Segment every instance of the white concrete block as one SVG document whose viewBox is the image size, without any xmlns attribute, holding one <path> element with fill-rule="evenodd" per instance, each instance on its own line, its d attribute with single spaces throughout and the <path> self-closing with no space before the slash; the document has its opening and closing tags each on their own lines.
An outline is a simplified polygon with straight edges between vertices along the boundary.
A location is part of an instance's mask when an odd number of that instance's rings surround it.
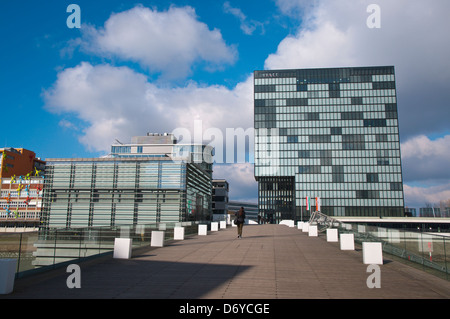
<svg viewBox="0 0 450 319">
<path fill-rule="evenodd" d="M 311 237 L 317 237 L 318 235 L 318 230 L 317 225 L 310 225 L 308 231 L 308 236 Z"/>
<path fill-rule="evenodd" d="M 388 233 L 389 237 L 389 242 L 392 243 L 401 243 L 401 235 L 399 230 L 397 229 L 389 229 Z"/>
<path fill-rule="evenodd" d="M 285 225 L 289 227 L 295 227 L 295 221 L 293 220 L 281 220 L 279 224 L 281 225 Z"/>
<path fill-rule="evenodd" d="M 226 221 L 220 221 L 220 229 L 226 229 Z"/>
<path fill-rule="evenodd" d="M 433 252 L 433 236 L 428 234 L 425 234 L 417 233 L 418 251 L 428 253 Z"/>
<path fill-rule="evenodd" d="M 211 231 L 218 231 L 219 229 L 219 223 L 217 222 L 211 222 Z"/>
<path fill-rule="evenodd" d="M 309 230 L 309 222 L 305 222 L 303 223 L 302 232 L 308 232 Z"/>
<path fill-rule="evenodd" d="M 164 241 L 165 231 L 152 231 L 151 236 L 151 246 L 154 247 L 163 247 L 164 245 Z"/>
<path fill-rule="evenodd" d="M 386 239 L 388 237 L 388 233 L 386 228 L 382 227 L 379 227 L 378 230 L 378 237 L 381 239 Z"/>
<path fill-rule="evenodd" d="M 300 230 L 304 229 L 303 228 L 304 221 L 303 223 L 302 221 L 297 223 L 297 228 Z"/>
<path fill-rule="evenodd" d="M 185 228 L 183 227 L 174 227 L 174 240 L 184 240 Z"/>
<path fill-rule="evenodd" d="M 353 250 L 355 249 L 354 242 L 354 234 L 340 234 L 340 249 L 343 250 Z"/>
<path fill-rule="evenodd" d="M 15 275 L 17 266 L 17 259 L 0 259 L 0 294 L 8 294 L 12 292 L 14 288 Z"/>
<path fill-rule="evenodd" d="M 128 238 L 115 238 L 113 257 L 113 258 L 120 259 L 129 259 L 131 258 L 132 248 L 132 239 Z"/>
<path fill-rule="evenodd" d="M 383 264 L 382 246 L 382 242 L 363 242 L 362 244 L 363 256 L 363 263 L 366 264 Z"/>
<path fill-rule="evenodd" d="M 338 242 L 338 229 L 328 228 L 326 234 L 327 232 L 327 242 Z"/>
<path fill-rule="evenodd" d="M 167 225 L 164 223 L 160 223 L 159 226 L 159 228 L 157 228 L 161 231 L 163 231 L 167 230 Z"/>
<path fill-rule="evenodd" d="M 199 225 L 198 228 L 198 235 L 207 235 L 207 225 Z"/>
</svg>

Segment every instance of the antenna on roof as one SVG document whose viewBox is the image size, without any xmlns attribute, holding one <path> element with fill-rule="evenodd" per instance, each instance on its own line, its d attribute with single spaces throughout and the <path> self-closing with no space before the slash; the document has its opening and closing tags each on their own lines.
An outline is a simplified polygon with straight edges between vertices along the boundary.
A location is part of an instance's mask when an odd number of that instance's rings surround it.
<svg viewBox="0 0 450 319">
<path fill-rule="evenodd" d="M 117 139 L 115 139 L 116 142 L 122 145 L 124 144 Z"/>
</svg>

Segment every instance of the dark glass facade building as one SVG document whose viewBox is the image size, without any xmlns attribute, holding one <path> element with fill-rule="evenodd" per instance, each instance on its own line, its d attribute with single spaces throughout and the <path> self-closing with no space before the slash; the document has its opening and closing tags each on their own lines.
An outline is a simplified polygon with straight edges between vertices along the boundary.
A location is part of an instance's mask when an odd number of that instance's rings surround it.
<svg viewBox="0 0 450 319">
<path fill-rule="evenodd" d="M 259 190 L 259 213 L 275 223 L 283 219 L 305 219 L 309 216 L 306 206 L 306 197 L 311 198 L 313 203 L 311 209 L 315 210 L 315 198 L 320 197 L 320 211 L 330 216 L 404 216 L 404 204 L 398 122 L 395 71 L 392 66 L 374 67 L 254 71 L 254 80 L 255 176 Z"/>
</svg>

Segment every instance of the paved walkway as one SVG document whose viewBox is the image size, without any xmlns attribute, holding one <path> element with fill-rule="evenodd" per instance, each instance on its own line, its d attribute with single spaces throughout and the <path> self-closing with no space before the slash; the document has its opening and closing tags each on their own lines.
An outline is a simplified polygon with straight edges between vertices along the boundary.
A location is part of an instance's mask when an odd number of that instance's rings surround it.
<svg viewBox="0 0 450 319">
<path fill-rule="evenodd" d="M 338 243 L 328 243 L 324 237 L 311 237 L 297 229 L 282 225 L 253 225 L 244 227 L 243 239 L 236 238 L 236 229 L 231 227 L 217 232 L 208 232 L 208 236 L 194 236 L 184 240 L 169 242 L 165 247 L 142 249 L 135 252 L 131 260 L 114 259 L 110 256 L 91 261 L 81 263 L 81 288 L 67 289 L 66 280 L 69 275 L 65 268 L 16 280 L 15 292 L 0 298 L 103 298 L 108 299 L 143 298 L 166 299 L 287 299 L 318 298 L 322 299 L 411 298 L 450 299 L 450 282 L 398 262 L 385 259 L 385 263 L 381 267 L 381 288 L 368 288 L 366 282 L 368 276 L 367 265 L 362 264 L 362 251 L 341 251 Z"/>
</svg>

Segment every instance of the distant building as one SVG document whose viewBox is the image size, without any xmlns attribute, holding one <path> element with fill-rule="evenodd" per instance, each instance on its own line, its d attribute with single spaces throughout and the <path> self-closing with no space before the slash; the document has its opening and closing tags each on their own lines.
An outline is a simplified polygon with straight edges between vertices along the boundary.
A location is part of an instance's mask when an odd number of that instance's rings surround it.
<svg viewBox="0 0 450 319">
<path fill-rule="evenodd" d="M 33 231 L 38 229 L 40 223 L 43 183 L 43 173 L 45 166 L 45 162 L 38 158 L 34 152 L 21 148 L 0 148 L 1 167 L 0 174 L 1 187 L 0 208 L 0 232 L 16 232 Z"/>
<path fill-rule="evenodd" d="M 229 185 L 227 181 L 222 179 L 216 179 L 212 181 L 213 186 L 212 193 L 212 199 L 213 221 L 224 221 L 227 219 L 228 205 L 229 199 L 228 195 L 229 191 Z"/>
<path fill-rule="evenodd" d="M 417 215 L 416 208 L 406 207 L 405 208 L 405 216 L 410 217 L 417 217 Z"/>
<path fill-rule="evenodd" d="M 147 134 L 147 136 L 133 137 L 130 144 L 118 143 L 111 146 L 111 155 L 100 158 L 63 158 L 47 159 L 42 218 L 42 227 L 79 227 L 147 224 L 151 223 L 208 220 L 212 218 L 211 196 L 212 190 L 212 150 L 210 146 L 177 144 L 176 140 L 172 134 Z"/>
<path fill-rule="evenodd" d="M 441 211 L 440 207 L 421 207 L 423 208 L 419 208 L 419 217 L 441 217 Z"/>
<path fill-rule="evenodd" d="M 15 176 L 27 176 L 25 175 L 39 176 L 42 174 L 45 167 L 45 162 L 39 158 L 37 158 L 35 152 L 22 148 L 0 148 L 0 162 L 0 178 L 9 178 Z"/>
</svg>

